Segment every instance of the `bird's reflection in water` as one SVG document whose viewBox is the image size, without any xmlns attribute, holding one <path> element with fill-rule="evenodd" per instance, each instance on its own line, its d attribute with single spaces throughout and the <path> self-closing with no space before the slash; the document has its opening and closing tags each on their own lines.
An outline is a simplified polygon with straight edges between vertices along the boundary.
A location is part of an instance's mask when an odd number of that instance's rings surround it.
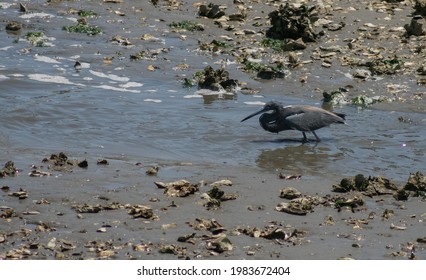
<svg viewBox="0 0 426 280">
<path fill-rule="evenodd" d="M 263 150 L 257 159 L 256 164 L 261 168 L 271 170 L 281 170 L 286 173 L 293 174 L 300 174 L 323 175 L 328 172 L 332 172 L 332 163 L 338 158 L 340 158 L 339 153 L 334 155 L 330 148 L 322 146 L 301 144 L 297 146 L 289 146 L 271 150 Z M 281 141 L 286 143 L 287 141 L 298 142 L 287 139 Z"/>
</svg>

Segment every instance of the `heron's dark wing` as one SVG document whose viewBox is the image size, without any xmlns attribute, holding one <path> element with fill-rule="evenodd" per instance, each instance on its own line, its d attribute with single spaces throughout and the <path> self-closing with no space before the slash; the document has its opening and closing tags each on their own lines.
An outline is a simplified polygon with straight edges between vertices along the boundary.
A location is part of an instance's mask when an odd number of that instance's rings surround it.
<svg viewBox="0 0 426 280">
<path fill-rule="evenodd" d="M 344 123 L 344 119 L 342 117 L 318 107 L 308 106 L 295 106 L 291 108 L 291 113 L 289 110 L 285 119 L 287 124 L 294 129 L 302 131 L 313 131 L 318 129 L 329 125 L 335 123 Z"/>
<path fill-rule="evenodd" d="M 314 119 L 307 118 L 307 116 L 305 112 L 299 112 L 297 113 L 289 114 L 285 119 L 285 121 L 286 125 L 292 129 L 302 131 L 309 131 L 312 129 L 308 129 L 314 120 L 315 121 Z M 310 121 L 307 123 L 308 119 Z"/>
</svg>

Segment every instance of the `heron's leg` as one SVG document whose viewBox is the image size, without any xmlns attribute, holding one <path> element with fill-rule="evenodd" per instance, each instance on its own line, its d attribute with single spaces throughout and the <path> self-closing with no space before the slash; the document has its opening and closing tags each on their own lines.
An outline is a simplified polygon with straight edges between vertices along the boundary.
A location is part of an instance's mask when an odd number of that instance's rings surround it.
<svg viewBox="0 0 426 280">
<path fill-rule="evenodd" d="M 307 142 L 308 140 L 306 136 L 305 132 L 302 131 L 303 135 L 302 143 L 303 142 Z"/>
<path fill-rule="evenodd" d="M 316 138 L 317 142 L 318 142 L 322 141 L 320 139 L 315 132 L 316 131 L 312 131 L 313 134 Z"/>
</svg>

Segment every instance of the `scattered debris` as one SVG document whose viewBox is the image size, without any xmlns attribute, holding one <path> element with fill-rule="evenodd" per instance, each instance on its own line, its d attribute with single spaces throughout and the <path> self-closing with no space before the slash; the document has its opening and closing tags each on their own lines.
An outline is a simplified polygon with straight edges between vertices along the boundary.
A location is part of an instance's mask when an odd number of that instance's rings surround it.
<svg viewBox="0 0 426 280">
<path fill-rule="evenodd" d="M 146 171 L 146 175 L 153 176 L 157 175 L 159 170 L 159 166 L 155 166 L 148 168 L 148 170 Z"/>
<path fill-rule="evenodd" d="M 202 89 L 209 89 L 215 91 L 233 91 L 238 85 L 238 81 L 233 79 L 229 79 L 229 72 L 222 68 L 215 70 L 210 66 L 206 66 L 202 72 L 197 72 L 196 76 L 198 80 L 198 87 Z"/>
<path fill-rule="evenodd" d="M 9 161 L 5 163 L 4 168 L 3 167 L 0 171 L 0 178 L 10 176 L 15 176 L 19 171 L 19 170 L 15 168 L 14 163 L 13 161 Z"/>
<path fill-rule="evenodd" d="M 318 20 L 318 14 L 316 10 L 316 6 L 309 7 L 303 4 L 298 6 L 287 3 L 284 5 L 280 5 L 279 9 L 274 11 L 269 14 L 270 21 L 272 26 L 266 33 L 267 37 L 278 39 L 291 39 L 296 40 L 300 38 L 305 42 L 315 42 L 319 35 L 313 31 L 312 23 Z"/>
<path fill-rule="evenodd" d="M 356 191 L 360 192 L 367 196 L 371 196 L 388 194 L 394 194 L 394 192 L 398 190 L 397 186 L 392 182 L 388 179 L 383 177 L 370 177 L 366 178 L 363 174 L 359 174 L 352 178 L 345 178 L 341 180 L 340 184 L 332 186 L 332 191 L 346 193 L 344 192 Z"/>
<path fill-rule="evenodd" d="M 204 29 L 205 29 L 203 25 L 189 20 L 184 20 L 180 22 L 173 22 L 168 26 L 175 30 L 182 31 L 180 30 L 192 31 L 190 32 L 197 31 L 204 31 Z"/>
<path fill-rule="evenodd" d="M 28 196 L 28 192 L 24 189 L 20 188 L 19 191 L 8 193 L 9 196 L 18 197 L 20 199 L 26 199 Z"/>
<path fill-rule="evenodd" d="M 207 5 L 203 4 L 199 6 L 199 15 L 205 17 L 212 19 L 219 18 L 225 15 L 224 9 L 220 6 L 216 4 L 210 3 Z"/>
<path fill-rule="evenodd" d="M 176 181 L 167 183 L 159 182 L 153 182 L 158 186 L 156 187 L 165 189 L 164 194 L 165 194 L 172 197 L 185 197 L 189 195 L 193 194 L 199 190 L 199 186 L 195 184 L 195 185 L 185 180 L 180 180 Z"/>
<path fill-rule="evenodd" d="M 126 207 L 128 209 L 128 214 L 132 216 L 134 219 L 141 218 L 145 219 L 158 220 L 158 216 L 154 215 L 153 210 L 151 207 L 142 205 L 131 205 Z"/>
<path fill-rule="evenodd" d="M 292 199 L 298 198 L 302 196 L 302 195 L 303 194 L 296 189 L 291 187 L 287 187 L 280 190 L 280 194 L 279 196 L 280 198 L 289 199 L 291 200 Z"/>
<path fill-rule="evenodd" d="M 421 172 L 417 172 L 415 173 L 411 173 L 409 177 L 407 182 L 404 187 L 404 190 L 412 192 L 413 197 L 414 196 L 419 196 L 426 197 L 426 176 L 424 176 Z"/>
</svg>

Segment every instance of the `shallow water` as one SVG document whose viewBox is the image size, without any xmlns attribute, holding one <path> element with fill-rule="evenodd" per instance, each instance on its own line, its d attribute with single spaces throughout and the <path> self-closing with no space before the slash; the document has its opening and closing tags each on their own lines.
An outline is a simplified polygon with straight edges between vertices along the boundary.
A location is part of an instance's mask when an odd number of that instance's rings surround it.
<svg viewBox="0 0 426 280">
<path fill-rule="evenodd" d="M 426 167 L 426 119 L 423 103 L 402 104 L 392 103 L 392 110 L 388 107 L 361 109 L 349 106 L 342 106 L 333 110 L 347 114 L 347 125 L 337 125 L 317 131 L 322 142 L 301 143 L 301 132 L 289 131 L 275 135 L 262 130 L 255 118 L 240 124 L 241 119 L 260 108 L 260 103 L 274 99 L 290 105 L 299 103 L 321 106 L 320 95 L 312 91 L 316 86 L 325 85 L 334 88 L 353 82 L 341 72 L 330 82 L 329 70 L 319 69 L 309 86 L 301 87 L 294 77 L 269 82 L 249 81 L 262 91 L 257 95 L 245 95 L 238 91 L 232 99 L 204 98 L 196 93 L 197 88 L 183 89 L 180 79 L 191 75 L 208 64 L 216 65 L 220 58 L 196 52 L 197 40 L 190 38 L 181 41 L 178 34 L 169 32 L 166 23 L 149 18 L 141 25 L 136 18 L 126 17 L 124 26 L 119 17 L 111 14 L 92 20 L 105 28 L 105 34 L 92 37 L 81 34 L 68 34 L 60 28 L 65 25 L 73 25 L 77 15 L 58 15 L 56 6 L 45 6 L 42 11 L 49 14 L 27 20 L 18 12 L 16 5 L 0 10 L 1 17 L 31 21 L 29 27 L 20 34 L 8 34 L 3 28 L 0 46 L 0 114 L 2 122 L 0 162 L 17 161 L 34 155 L 60 151 L 109 157 L 123 155 L 138 159 L 148 158 L 167 161 L 256 166 L 268 172 L 328 177 L 357 174 L 382 175 L 404 182 L 410 173 Z M 22 35 L 31 30 L 44 30 L 52 47 L 34 47 Z M 167 48 L 156 60 L 130 61 L 128 55 L 144 49 Z M 112 36 L 121 33 L 128 34 L 136 44 L 131 49 L 109 43 Z M 240 80 L 251 80 L 243 73 L 230 64 L 230 73 Z M 135 38 L 149 33 L 160 39 L 147 42 Z M 372 90 L 372 84 L 356 85 L 359 92 Z M 190 65 L 189 70 L 175 70 L 181 62 Z M 123 29 L 116 32 L 109 23 L 115 21 Z M 76 60 L 84 64 L 79 72 L 73 66 Z M 411 124 L 398 121 L 400 116 L 412 119 Z M 103 57 L 114 56 L 112 63 L 105 63 Z M 156 65 L 160 69 L 147 71 L 148 64 Z M 100 8 L 95 4 L 90 2 L 91 8 Z M 377 81 L 373 86 L 380 87 Z"/>
</svg>

